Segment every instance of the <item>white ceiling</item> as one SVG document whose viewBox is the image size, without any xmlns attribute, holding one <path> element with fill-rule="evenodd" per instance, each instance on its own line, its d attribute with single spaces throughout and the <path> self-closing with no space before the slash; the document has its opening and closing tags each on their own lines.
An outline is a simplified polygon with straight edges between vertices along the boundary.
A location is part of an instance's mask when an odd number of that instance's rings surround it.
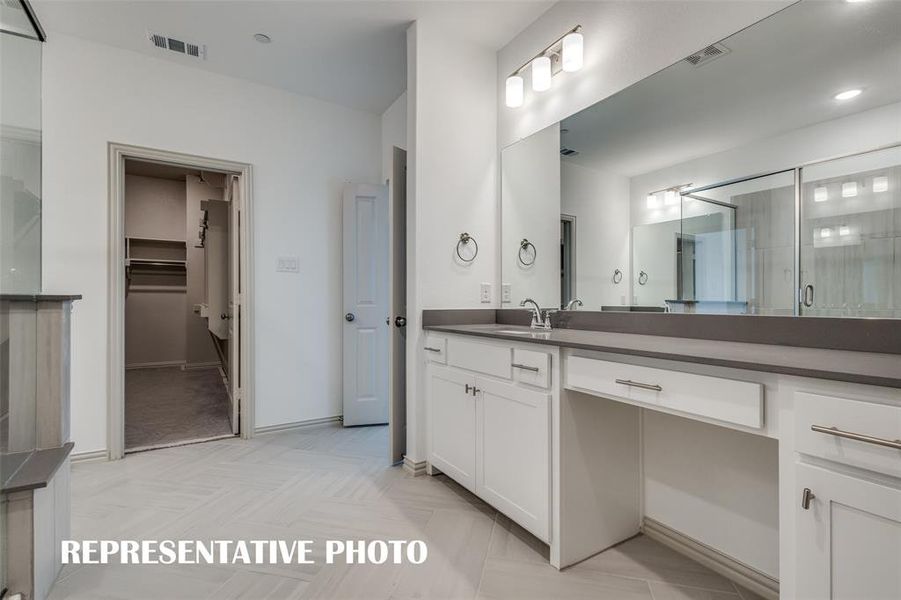
<svg viewBox="0 0 901 600">
<path fill-rule="evenodd" d="M 51 41 L 55 31 L 268 85 L 358 109 L 381 113 L 406 89 L 406 29 L 415 19 L 437 19 L 462 40 L 498 50 L 554 3 L 546 0 L 464 1 L 305 1 L 200 0 L 166 1 L 134 0 L 33 0 L 35 10 Z M 147 39 L 147 30 L 181 40 L 208 45 L 206 62 L 154 47 Z M 260 44 L 251 37 L 258 32 L 271 36 L 272 44 Z"/>
<path fill-rule="evenodd" d="M 723 41 L 732 52 L 697 68 L 682 61 L 563 121 L 562 144 L 581 153 L 565 160 L 591 167 L 602 167 L 627 176 L 643 174 L 800 128 L 901 100 L 901 2 L 861 2 L 804 0 Z M 853 100 L 838 103 L 832 96 L 848 88 L 862 88 L 865 92 Z"/>
</svg>

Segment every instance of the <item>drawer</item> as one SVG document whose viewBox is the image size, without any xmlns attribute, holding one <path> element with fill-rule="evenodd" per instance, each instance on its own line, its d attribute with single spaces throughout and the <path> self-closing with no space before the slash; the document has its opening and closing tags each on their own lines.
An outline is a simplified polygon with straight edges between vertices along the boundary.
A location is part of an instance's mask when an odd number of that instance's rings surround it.
<svg viewBox="0 0 901 600">
<path fill-rule="evenodd" d="M 447 341 L 447 364 L 453 366 L 480 373 L 508 379 L 511 379 L 511 364 L 512 348 L 482 342 L 466 338 L 450 337 Z"/>
<path fill-rule="evenodd" d="M 441 336 L 431 335 L 427 335 L 425 340 L 424 349 L 428 361 L 440 364 L 446 364 L 446 360 L 447 338 Z"/>
<path fill-rule="evenodd" d="M 901 450 L 881 445 L 879 441 L 898 442 L 901 438 L 901 406 L 879 404 L 863 401 L 802 392 L 796 392 L 795 397 L 795 428 L 796 448 L 798 452 L 894 476 L 901 477 Z M 861 434 L 866 439 L 852 439 L 835 435 L 829 432 L 815 431 L 813 427 L 830 429 L 834 428 L 840 433 Z"/>
<path fill-rule="evenodd" d="M 519 349 L 514 349 L 512 363 L 514 379 L 518 382 L 546 389 L 550 386 L 550 356 L 548 353 Z"/>
<path fill-rule="evenodd" d="M 761 384 L 669 370 L 581 357 L 569 357 L 566 362 L 566 373 L 565 386 L 570 389 L 616 398 L 621 398 L 725 422 L 756 428 L 763 427 L 763 388 Z"/>
</svg>

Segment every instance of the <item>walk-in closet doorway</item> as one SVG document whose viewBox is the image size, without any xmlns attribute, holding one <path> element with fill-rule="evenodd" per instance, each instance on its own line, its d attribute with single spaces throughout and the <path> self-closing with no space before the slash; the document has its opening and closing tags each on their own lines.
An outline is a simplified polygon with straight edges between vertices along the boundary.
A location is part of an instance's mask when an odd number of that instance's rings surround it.
<svg viewBox="0 0 901 600">
<path fill-rule="evenodd" d="M 120 459 L 127 453 L 234 436 L 251 437 L 253 430 L 251 312 L 252 283 L 251 260 L 251 165 L 110 143 L 110 222 L 109 401 L 109 459 Z"/>
</svg>

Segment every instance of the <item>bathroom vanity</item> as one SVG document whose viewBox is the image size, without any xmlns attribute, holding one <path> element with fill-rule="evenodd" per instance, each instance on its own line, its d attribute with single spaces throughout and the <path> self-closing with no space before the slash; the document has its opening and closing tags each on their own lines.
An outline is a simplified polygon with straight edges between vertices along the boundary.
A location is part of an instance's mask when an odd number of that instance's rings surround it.
<svg viewBox="0 0 901 600">
<path fill-rule="evenodd" d="M 892 598 L 901 596 L 901 484 L 901 355 L 693 339 L 569 329 L 538 331 L 512 323 L 528 321 L 517 311 L 497 311 L 500 323 L 472 324 L 465 311 L 425 311 L 423 352 L 427 362 L 428 471 L 445 473 L 549 545 L 552 565 L 563 569 L 642 531 L 768 598 L 803 598 L 853 597 Z M 695 499 L 688 484 L 677 493 L 661 494 L 649 460 L 661 460 L 644 454 L 664 432 L 648 426 L 649 416 L 660 415 L 701 424 L 703 435 L 717 436 L 724 447 L 749 435 L 776 451 L 776 459 L 762 466 L 779 485 L 771 509 L 778 514 L 775 537 L 757 536 L 747 522 L 748 508 L 730 505 L 728 493 L 717 494 L 717 486 L 731 484 L 730 475 L 706 471 L 713 464 L 692 450 L 695 439 L 666 440 L 673 460 L 700 461 L 686 466 L 698 479 Z M 714 521 L 743 553 L 739 558 L 710 540 L 693 538 L 694 521 Z M 778 577 L 747 564 L 745 556 L 778 556 Z M 651 506 L 652 501 L 669 498 L 667 507 Z M 759 491 L 747 486 L 746 495 L 756 498 Z M 737 460 L 731 467 L 753 471 Z"/>
</svg>

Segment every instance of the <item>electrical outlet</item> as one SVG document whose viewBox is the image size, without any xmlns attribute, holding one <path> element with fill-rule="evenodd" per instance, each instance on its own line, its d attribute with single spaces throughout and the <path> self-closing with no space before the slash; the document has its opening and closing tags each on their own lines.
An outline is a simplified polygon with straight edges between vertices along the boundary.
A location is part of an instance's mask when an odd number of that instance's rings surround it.
<svg viewBox="0 0 901 600">
<path fill-rule="evenodd" d="M 511 284 L 507 283 L 502 283 L 502 303 L 508 304 L 512 302 L 512 293 Z"/>
<path fill-rule="evenodd" d="M 482 282 L 480 288 L 480 299 L 481 303 L 491 303 L 491 284 Z"/>
<path fill-rule="evenodd" d="M 293 257 L 290 256 L 286 257 L 278 257 L 276 272 L 286 272 L 295 273 L 299 272 L 299 258 L 295 256 Z"/>
</svg>

